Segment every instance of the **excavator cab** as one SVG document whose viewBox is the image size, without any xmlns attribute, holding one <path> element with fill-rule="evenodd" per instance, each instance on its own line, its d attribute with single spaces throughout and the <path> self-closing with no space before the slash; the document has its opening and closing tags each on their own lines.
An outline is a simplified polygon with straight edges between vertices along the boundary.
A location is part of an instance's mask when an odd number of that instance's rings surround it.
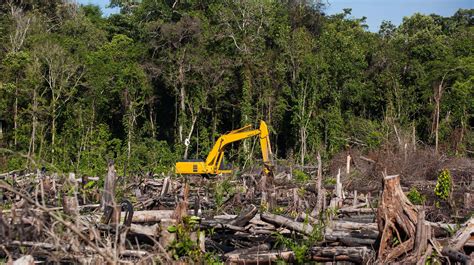
<svg viewBox="0 0 474 265">
<path fill-rule="evenodd" d="M 232 172 L 231 166 L 224 164 L 224 152 L 226 147 L 231 143 L 259 135 L 264 165 L 264 173 L 269 174 L 273 166 L 272 159 L 268 128 L 264 121 L 260 121 L 260 125 L 259 129 L 252 129 L 251 125 L 243 126 L 245 127 L 230 132 L 219 137 L 218 139 L 205 160 L 181 160 L 176 163 L 176 174 L 188 175 L 208 175 L 227 174 L 231 174 Z"/>
</svg>

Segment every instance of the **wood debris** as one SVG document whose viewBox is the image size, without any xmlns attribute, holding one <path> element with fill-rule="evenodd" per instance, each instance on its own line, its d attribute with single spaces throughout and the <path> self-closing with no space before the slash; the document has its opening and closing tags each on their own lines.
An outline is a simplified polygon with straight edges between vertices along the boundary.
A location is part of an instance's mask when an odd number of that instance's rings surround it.
<svg viewBox="0 0 474 265">
<path fill-rule="evenodd" d="M 456 233 L 452 234 L 455 225 L 427 221 L 425 208 L 416 206 L 410 203 L 402 190 L 398 176 L 386 176 L 382 192 L 377 196 L 344 191 L 339 176 L 333 189 L 322 189 L 317 180 L 311 185 L 315 190 L 302 190 L 286 178 L 275 178 L 272 186 L 266 188 L 267 194 L 275 194 L 264 199 L 275 197 L 271 212 L 262 203 L 263 191 L 254 188 L 252 196 L 243 196 L 248 190 L 237 192 L 227 198 L 215 198 L 219 195 L 203 185 L 189 185 L 193 182 L 170 177 L 159 178 L 143 177 L 139 182 L 129 184 L 123 196 L 130 193 L 138 195 L 133 203 L 117 196 L 118 178 L 110 162 L 104 190 L 85 189 L 84 185 L 91 185 L 75 179 L 73 173 L 68 179 L 55 175 L 16 174 L 14 181 L 9 181 L 8 174 L 2 174 L 5 180 L 0 180 L 0 190 L 5 203 L 0 212 L 0 255 L 19 264 L 31 264 L 35 262 L 108 263 L 149 263 L 153 260 L 163 263 L 171 263 L 177 259 L 185 262 L 189 257 L 183 256 L 178 242 L 192 242 L 193 253 L 209 253 L 229 264 L 267 264 L 282 260 L 288 262 L 310 261 L 321 262 L 347 262 L 362 264 L 399 262 L 405 264 L 422 264 L 434 255 L 440 260 L 469 264 L 473 248 L 474 222 L 472 218 L 462 225 Z M 247 188 L 252 181 L 258 182 L 258 175 L 248 176 L 232 184 Z M 294 246 L 306 246 L 303 258 Z M 326 190 L 324 200 L 317 194 L 319 190 Z M 44 185 L 41 192 L 40 183 L 54 183 L 55 187 Z M 101 198 L 102 208 L 91 202 L 97 202 L 96 198 Z M 96 193 L 104 195 L 95 198 Z"/>
</svg>

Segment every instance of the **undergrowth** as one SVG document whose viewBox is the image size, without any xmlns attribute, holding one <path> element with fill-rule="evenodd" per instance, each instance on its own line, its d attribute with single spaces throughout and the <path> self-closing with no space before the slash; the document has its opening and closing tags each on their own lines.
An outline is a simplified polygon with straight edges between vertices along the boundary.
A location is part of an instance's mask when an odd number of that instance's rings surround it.
<svg viewBox="0 0 474 265">
<path fill-rule="evenodd" d="M 276 246 L 280 245 L 289 249 L 294 253 L 294 259 L 295 264 L 303 264 L 307 261 L 307 257 L 310 250 L 315 244 L 315 243 L 319 242 L 323 240 L 323 226 L 319 224 L 313 224 L 313 232 L 307 237 L 302 238 L 298 238 L 292 237 L 290 238 L 280 233 L 275 233 L 276 240 Z M 304 224 L 308 226 L 308 220 L 305 220 Z"/>
</svg>

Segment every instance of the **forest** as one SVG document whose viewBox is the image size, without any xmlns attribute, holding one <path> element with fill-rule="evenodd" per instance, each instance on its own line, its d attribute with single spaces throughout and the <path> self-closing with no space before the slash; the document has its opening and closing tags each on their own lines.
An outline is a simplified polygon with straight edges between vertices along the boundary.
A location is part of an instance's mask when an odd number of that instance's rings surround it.
<svg viewBox="0 0 474 265">
<path fill-rule="evenodd" d="M 473 10 L 459 10 L 451 17 L 416 14 L 405 18 L 399 27 L 384 21 L 377 33 L 369 32 L 364 18 L 353 18 L 350 8 L 339 14 L 325 15 L 325 3 L 317 1 L 164 1 L 145 0 L 141 2 L 113 0 L 109 5 L 121 7 L 121 13 L 104 18 L 98 6 L 77 4 L 64 0 L 24 1 L 11 0 L 0 3 L 0 145 L 2 152 L 0 167 L 2 171 L 23 168 L 52 168 L 56 171 L 90 174 L 105 173 L 107 161 L 113 159 L 121 172 L 172 172 L 174 160 L 205 157 L 217 137 L 227 131 L 264 120 L 270 125 L 273 152 L 278 159 L 289 159 L 302 165 L 314 162 L 318 151 L 326 159 L 353 148 L 369 151 L 378 149 L 394 135 L 412 134 L 417 143 L 449 156 L 472 157 L 474 150 L 474 103 Z M 240 166 L 260 156 L 254 142 L 248 140 L 232 147 L 226 159 Z"/>
</svg>

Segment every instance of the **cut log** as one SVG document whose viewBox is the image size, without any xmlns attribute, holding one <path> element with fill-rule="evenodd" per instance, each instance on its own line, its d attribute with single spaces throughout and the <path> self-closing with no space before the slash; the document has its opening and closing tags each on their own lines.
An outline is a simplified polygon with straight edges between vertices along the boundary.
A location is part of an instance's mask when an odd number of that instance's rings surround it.
<svg viewBox="0 0 474 265">
<path fill-rule="evenodd" d="M 228 224 L 230 225 L 243 227 L 248 224 L 251 219 L 255 216 L 258 211 L 257 207 L 254 205 L 250 205 L 241 212 L 235 219 L 231 220 Z"/>
<path fill-rule="evenodd" d="M 378 262 L 385 264 L 396 261 L 402 255 L 413 250 L 418 215 L 418 211 L 405 195 L 400 185 L 400 179 L 398 175 L 394 176 L 385 176 L 383 182 L 383 190 L 381 199 L 377 211 L 377 221 L 380 234 L 380 244 L 378 252 Z"/>
<path fill-rule="evenodd" d="M 367 214 L 374 213 L 374 210 L 370 208 L 360 208 L 368 205 L 364 203 L 354 206 L 345 207 L 340 209 L 338 209 L 338 213 L 343 214 Z"/>
<path fill-rule="evenodd" d="M 449 247 L 457 251 L 462 250 L 463 246 L 469 241 L 471 237 L 474 237 L 474 217 L 471 217 L 455 235 L 451 238 L 449 243 Z"/>
<path fill-rule="evenodd" d="M 370 230 L 378 233 L 378 228 L 376 223 L 363 223 L 340 220 L 337 220 L 328 225 L 334 230 Z"/>
<path fill-rule="evenodd" d="M 294 221 L 293 220 L 286 217 L 269 213 L 261 213 L 260 218 L 264 221 L 274 225 L 278 227 L 283 227 L 296 232 L 302 233 L 306 235 L 311 235 L 313 231 L 313 227 L 309 224 L 306 224 Z"/>
<path fill-rule="evenodd" d="M 338 242 L 342 243 L 342 244 L 350 247 L 361 246 L 371 246 L 375 244 L 376 239 L 372 238 L 378 234 L 371 234 L 370 232 L 366 234 L 359 232 L 336 231 L 329 230 L 325 232 L 325 241 L 330 242 Z"/>
<path fill-rule="evenodd" d="M 29 255 L 27 255 L 18 259 L 13 262 L 13 265 L 33 265 L 35 264 L 35 260 L 34 260 L 33 256 Z"/>
<path fill-rule="evenodd" d="M 170 186 L 170 178 L 168 177 L 166 177 L 163 182 L 163 185 L 160 196 L 161 198 L 165 197 L 168 193 Z"/>
<path fill-rule="evenodd" d="M 375 253 L 366 247 L 356 247 L 352 248 L 344 247 L 313 247 L 308 252 L 306 259 L 310 261 L 326 262 L 343 261 L 348 261 L 358 263 L 365 264 L 372 260 Z M 227 264 L 272 264 L 278 260 L 283 260 L 287 262 L 295 262 L 295 257 L 294 252 L 290 251 L 268 251 L 270 252 L 254 253 L 225 254 Z"/>
<path fill-rule="evenodd" d="M 236 232 L 245 232 L 247 229 L 243 227 L 220 222 L 213 220 L 205 220 L 201 221 L 201 227 L 204 229 L 212 228 L 216 229 L 225 230 L 230 230 Z"/>
<path fill-rule="evenodd" d="M 138 211 L 134 212 L 132 219 L 132 223 L 148 223 L 159 222 L 164 219 L 168 219 L 172 218 L 174 211 L 172 210 L 150 210 L 146 211 Z M 122 213 L 123 217 L 125 213 Z"/>
<path fill-rule="evenodd" d="M 144 225 L 131 224 L 131 226 L 129 230 L 129 234 L 132 235 L 145 235 L 151 237 L 157 237 L 159 232 L 160 228 L 159 224 L 155 224 L 150 226 Z"/>
<path fill-rule="evenodd" d="M 442 254 L 450 258 L 450 260 L 457 262 L 459 262 L 464 265 L 468 265 L 471 264 L 471 260 L 470 257 L 452 248 L 448 247 L 444 247 L 442 251 Z"/>
<path fill-rule="evenodd" d="M 20 241 L 12 241 L 3 245 L 8 248 L 21 246 L 24 247 L 31 247 L 30 251 L 32 254 L 38 251 L 42 251 L 42 252 L 55 250 L 56 251 L 60 251 L 58 250 L 70 252 L 73 250 L 72 245 L 62 245 L 46 243 L 42 242 Z M 135 257 L 139 258 L 150 254 L 146 251 L 134 250 L 124 250 L 119 252 L 120 256 Z M 88 246 L 85 246 L 81 254 L 83 255 L 87 253 L 96 253 L 100 252 L 103 253 L 107 253 L 110 249 L 100 248 L 95 249 Z"/>
</svg>

